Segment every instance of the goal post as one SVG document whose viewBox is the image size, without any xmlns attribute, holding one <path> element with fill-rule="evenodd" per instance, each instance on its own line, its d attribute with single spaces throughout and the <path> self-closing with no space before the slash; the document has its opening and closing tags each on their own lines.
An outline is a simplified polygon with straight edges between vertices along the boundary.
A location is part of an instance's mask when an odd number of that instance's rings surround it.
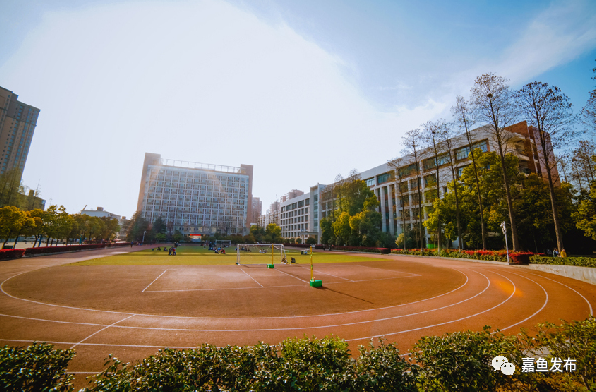
<svg viewBox="0 0 596 392">
<path fill-rule="evenodd" d="M 237 265 L 261 265 L 266 264 L 268 268 L 274 268 L 274 264 L 286 263 L 286 252 L 283 244 L 237 244 L 236 253 L 237 251 Z"/>
</svg>

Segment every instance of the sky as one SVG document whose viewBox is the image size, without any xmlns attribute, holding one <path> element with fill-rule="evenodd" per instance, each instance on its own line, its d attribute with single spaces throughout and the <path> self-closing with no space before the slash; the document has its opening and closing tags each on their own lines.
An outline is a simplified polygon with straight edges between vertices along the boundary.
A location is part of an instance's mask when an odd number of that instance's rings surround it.
<svg viewBox="0 0 596 392">
<path fill-rule="evenodd" d="M 596 65 L 596 2 L 589 0 L 555 1 L 429 1 L 277 0 L 115 1 L 95 0 L 0 0 L 0 85 L 18 94 L 20 101 L 41 109 L 23 176 L 23 184 L 39 191 L 47 204 L 64 205 L 69 213 L 100 206 L 115 214 L 130 217 L 136 210 L 144 153 L 159 153 L 164 158 L 229 166 L 254 165 L 253 195 L 262 198 L 264 213 L 269 204 L 292 189 L 307 191 L 312 184 L 332 182 L 337 174 L 368 170 L 400 155 L 402 134 L 428 121 L 448 117 L 457 94 L 467 97 L 476 77 L 489 71 L 507 78 L 512 89 L 536 80 L 560 87 L 579 112 L 596 84 L 592 70 Z"/>
</svg>

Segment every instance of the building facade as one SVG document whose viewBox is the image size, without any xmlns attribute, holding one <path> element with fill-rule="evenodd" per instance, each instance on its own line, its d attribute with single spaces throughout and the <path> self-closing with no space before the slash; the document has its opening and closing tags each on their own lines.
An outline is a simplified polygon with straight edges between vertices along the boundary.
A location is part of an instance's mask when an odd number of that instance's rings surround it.
<svg viewBox="0 0 596 392">
<path fill-rule="evenodd" d="M 259 221 L 262 214 L 262 202 L 259 197 L 253 197 L 252 200 L 252 209 L 251 214 L 250 225 L 259 225 Z"/>
<path fill-rule="evenodd" d="M 381 230 L 396 236 L 403 232 L 405 226 L 411 228 L 428 218 L 428 213 L 436 196 L 442 197 L 447 191 L 447 185 L 453 178 L 447 150 L 443 150 L 436 159 L 432 150 L 428 148 L 419 152 L 417 162 L 411 154 L 362 172 L 359 175 L 376 195 L 380 203 L 378 210 L 382 217 Z M 286 238 L 304 238 L 312 235 L 320 242 L 321 235 L 320 220 L 332 214 L 336 207 L 334 198 L 333 185 L 317 185 L 311 188 L 310 193 L 285 200 L 280 206 L 282 236 Z M 545 164 L 550 161 L 552 176 L 557 182 L 559 177 L 554 160 L 552 148 L 545 154 L 536 139 L 536 130 L 523 121 L 504 130 L 506 142 L 505 148 L 507 153 L 512 153 L 519 158 L 520 171 L 526 174 L 535 173 L 546 179 Z M 462 134 L 450 139 L 451 151 L 455 166 L 455 177 L 459 177 L 465 167 L 471 164 L 469 157 L 470 150 L 467 138 Z M 483 151 L 497 151 L 498 147 L 490 132 L 490 126 L 484 126 L 471 131 L 474 149 L 479 148 Z M 427 244 L 432 242 L 431 236 L 424 227 Z M 436 170 L 437 163 L 439 167 L 439 180 L 437 185 Z M 422 209 L 419 213 L 419 197 L 422 202 Z"/>
<path fill-rule="evenodd" d="M 170 232 L 180 231 L 182 234 L 194 237 L 219 233 L 226 235 L 236 234 L 247 235 L 250 225 L 249 218 L 252 212 L 252 199 L 253 169 L 252 165 L 243 165 L 235 167 L 180 161 L 163 160 L 159 154 L 146 153 L 144 163 L 137 209 L 141 216 L 151 222 L 160 217 L 164 220 Z"/>
<path fill-rule="evenodd" d="M 13 169 L 18 169 L 21 174 L 24 169 L 40 110 L 17 100 L 18 96 L 10 90 L 0 87 L 0 147 L 2 148 L 0 156 L 0 174 Z"/>
</svg>

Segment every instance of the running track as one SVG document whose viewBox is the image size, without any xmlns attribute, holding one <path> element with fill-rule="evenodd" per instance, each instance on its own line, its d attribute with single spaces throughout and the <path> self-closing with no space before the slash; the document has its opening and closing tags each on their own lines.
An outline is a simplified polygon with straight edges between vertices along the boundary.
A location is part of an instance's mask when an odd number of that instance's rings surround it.
<svg viewBox="0 0 596 392">
<path fill-rule="evenodd" d="M 297 293 L 296 302 L 303 298 L 307 311 L 291 310 L 280 316 L 199 317 L 184 310 L 173 309 L 170 313 L 148 311 L 145 304 L 137 311 L 125 311 L 127 298 L 110 306 L 77 306 L 77 298 L 72 299 L 73 305 L 41 300 L 34 290 L 27 289 L 26 282 L 49 271 L 60 271 L 61 265 L 122 252 L 123 248 L 100 250 L 0 262 L 0 343 L 15 346 L 27 345 L 34 341 L 50 342 L 59 348 L 74 348 L 77 353 L 68 370 L 77 375 L 79 385 L 83 382 L 82 378 L 101 371 L 109 353 L 125 361 L 138 360 L 154 353 L 161 347 L 191 348 L 206 342 L 217 345 L 236 344 L 254 344 L 260 340 L 274 345 L 285 338 L 305 335 L 321 337 L 334 334 L 348 341 L 353 352 L 372 338 L 384 337 L 389 341 L 397 342 L 402 352 L 406 352 L 420 337 L 468 329 L 481 330 L 485 324 L 507 333 L 517 333 L 523 327 L 529 329 L 541 321 L 582 320 L 593 314 L 596 303 L 596 286 L 564 277 L 502 264 L 399 256 L 378 256 L 395 260 L 394 264 L 419 273 L 406 274 L 400 282 L 408 282 L 400 295 L 408 299 L 408 291 L 413 293 L 411 299 L 394 304 L 366 299 L 374 298 L 376 284 L 369 282 L 370 297 L 346 298 L 346 305 L 360 299 L 367 303 L 354 310 L 343 309 L 343 302 L 336 305 L 344 311 L 327 312 L 316 303 L 310 303 L 309 293 L 322 293 L 311 288 L 304 288 L 304 277 L 309 275 L 306 266 L 295 266 L 295 270 L 279 268 L 276 273 L 287 274 L 288 287 L 298 284 L 303 293 Z M 171 266 L 161 266 L 162 275 L 140 276 L 138 281 L 144 288 L 139 296 L 147 295 L 162 296 L 158 286 Z M 331 288 L 357 281 L 340 276 L 323 264 L 318 267 L 325 285 Z M 241 267 L 242 273 L 255 282 L 255 290 L 234 290 L 244 292 L 264 292 L 266 282 L 258 275 L 264 271 Z M 428 295 L 418 294 L 425 275 L 419 271 L 427 271 L 438 279 L 427 289 Z M 76 286 L 76 282 L 61 282 L 64 294 L 74 286 L 79 294 L 87 285 Z M 208 298 L 206 294 L 192 298 Z M 227 303 L 223 299 L 220 306 L 225 307 Z M 384 287 L 391 284 L 390 276 Z"/>
</svg>

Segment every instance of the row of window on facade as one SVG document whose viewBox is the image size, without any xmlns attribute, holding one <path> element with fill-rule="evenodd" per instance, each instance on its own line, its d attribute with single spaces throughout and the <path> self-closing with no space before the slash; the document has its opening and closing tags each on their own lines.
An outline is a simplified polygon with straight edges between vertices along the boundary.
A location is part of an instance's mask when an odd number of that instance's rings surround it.
<svg viewBox="0 0 596 392">
<path fill-rule="evenodd" d="M 395 172 L 397 171 L 399 178 L 406 178 L 414 175 L 418 172 L 419 166 L 419 162 L 415 162 L 408 165 L 398 168 L 394 171 L 383 173 L 365 180 L 367 185 L 370 187 L 383 184 L 384 183 L 395 181 Z M 449 164 L 451 157 L 449 153 L 444 153 L 434 157 L 433 157 L 422 160 L 422 171 L 424 172 L 432 170 L 436 170 L 437 165 L 440 167 Z M 452 155 L 458 162 L 468 158 L 471 151 L 468 145 L 454 150 L 453 155 Z M 472 144 L 473 149 L 479 148 L 484 152 L 488 152 L 488 139 Z M 458 168 L 458 176 L 461 175 L 461 168 Z"/>
</svg>

